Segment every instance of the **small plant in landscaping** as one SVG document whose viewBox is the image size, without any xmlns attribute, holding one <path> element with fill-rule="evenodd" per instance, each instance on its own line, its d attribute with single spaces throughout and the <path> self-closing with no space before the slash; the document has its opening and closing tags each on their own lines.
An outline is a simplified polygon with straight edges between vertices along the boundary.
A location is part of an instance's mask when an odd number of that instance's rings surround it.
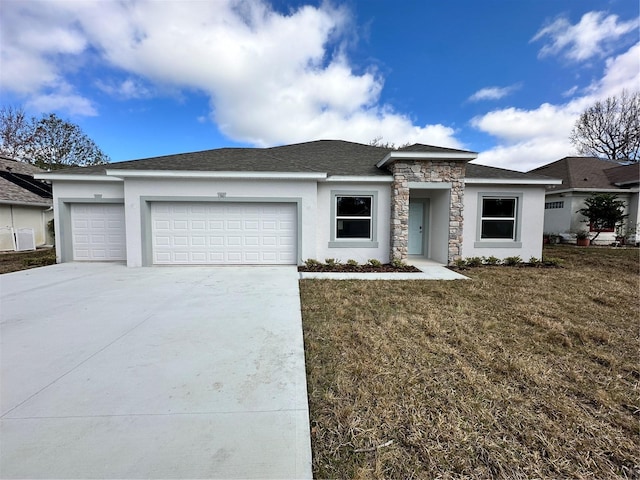
<svg viewBox="0 0 640 480">
<path fill-rule="evenodd" d="M 464 268 L 467 266 L 467 262 L 465 259 L 461 258 L 458 258 L 454 260 L 454 265 L 459 268 Z"/>
<path fill-rule="evenodd" d="M 321 264 L 320 262 L 314 259 L 308 259 L 304 261 L 307 268 L 312 268 L 320 266 Z"/>
<path fill-rule="evenodd" d="M 339 262 L 337 259 L 333 258 L 326 258 L 325 260 L 325 264 L 328 266 L 332 267 L 337 265 Z"/>
<path fill-rule="evenodd" d="M 529 260 L 528 263 L 532 266 L 538 266 L 542 263 L 541 259 L 535 258 L 537 257 L 532 256 Z"/>
<path fill-rule="evenodd" d="M 486 265 L 491 265 L 493 266 L 498 265 L 500 264 L 500 260 L 498 257 L 492 256 L 488 256 L 490 257 L 483 257 L 483 260 Z"/>
<path fill-rule="evenodd" d="M 367 263 L 369 265 L 373 267 L 380 267 L 382 264 L 379 260 L 375 259 L 369 259 Z"/>
<path fill-rule="evenodd" d="M 396 268 L 401 268 L 406 266 L 407 265 L 405 262 L 398 258 L 393 258 L 391 262 L 391 265 Z"/>
<path fill-rule="evenodd" d="M 469 257 L 466 261 L 467 266 L 472 267 L 478 267 L 483 265 L 483 259 L 480 257 Z"/>
<path fill-rule="evenodd" d="M 351 266 L 352 267 L 357 267 L 359 265 L 357 261 L 353 259 L 349 259 L 348 261 L 347 259 L 347 265 Z"/>
<path fill-rule="evenodd" d="M 543 264 L 548 267 L 561 267 L 563 262 L 563 260 L 558 258 L 548 258 L 543 260 Z"/>
<path fill-rule="evenodd" d="M 510 256 L 512 257 L 507 257 L 503 259 L 503 265 L 510 266 L 516 266 L 521 265 L 522 261 L 521 257 L 517 256 Z"/>
</svg>

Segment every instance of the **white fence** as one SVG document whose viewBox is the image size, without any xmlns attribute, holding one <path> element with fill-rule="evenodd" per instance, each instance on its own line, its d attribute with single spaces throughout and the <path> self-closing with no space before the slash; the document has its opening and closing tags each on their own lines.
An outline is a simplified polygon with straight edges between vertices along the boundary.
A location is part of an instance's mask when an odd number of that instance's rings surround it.
<svg viewBox="0 0 640 480">
<path fill-rule="evenodd" d="M 0 230 L 0 245 L 4 245 L 6 248 L 12 246 L 14 251 L 21 251 L 36 250 L 35 235 L 34 229 L 30 228 L 19 228 L 15 229 L 10 227 L 2 227 Z"/>
</svg>

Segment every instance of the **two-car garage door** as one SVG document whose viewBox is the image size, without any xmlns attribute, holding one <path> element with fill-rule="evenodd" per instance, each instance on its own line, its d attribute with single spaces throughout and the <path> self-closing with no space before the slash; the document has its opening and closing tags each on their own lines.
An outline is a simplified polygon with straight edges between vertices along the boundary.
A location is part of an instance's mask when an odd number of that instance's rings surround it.
<svg viewBox="0 0 640 480">
<path fill-rule="evenodd" d="M 205 203 L 170 202 L 153 202 L 151 206 L 151 217 L 152 255 L 154 264 L 297 264 L 296 205 L 288 203 L 249 203 L 213 202 Z"/>
</svg>

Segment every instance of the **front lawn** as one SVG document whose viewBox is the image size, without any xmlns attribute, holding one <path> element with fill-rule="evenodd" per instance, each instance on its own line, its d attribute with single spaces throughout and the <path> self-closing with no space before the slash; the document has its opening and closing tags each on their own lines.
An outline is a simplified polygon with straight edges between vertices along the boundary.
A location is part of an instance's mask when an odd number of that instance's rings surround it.
<svg viewBox="0 0 640 480">
<path fill-rule="evenodd" d="M 301 288 L 313 453 L 313 469 L 315 478 L 638 478 L 640 474 L 639 258 L 637 249 L 582 248 L 561 246 L 546 248 L 545 257 L 563 258 L 565 268 L 549 269 L 503 267 L 478 267 L 464 272 L 472 281 L 353 281 L 303 280 Z"/>
</svg>

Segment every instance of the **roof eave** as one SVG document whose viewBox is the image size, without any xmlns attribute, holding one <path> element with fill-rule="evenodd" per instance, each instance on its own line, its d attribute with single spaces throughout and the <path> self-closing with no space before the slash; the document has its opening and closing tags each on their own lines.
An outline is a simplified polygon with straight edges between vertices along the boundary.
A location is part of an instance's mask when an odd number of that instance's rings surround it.
<svg viewBox="0 0 640 480">
<path fill-rule="evenodd" d="M 51 172 L 47 173 L 39 174 L 35 174 L 34 178 L 39 180 L 62 181 L 100 181 L 119 182 L 123 180 L 117 178 L 109 177 L 103 174 L 58 174 Z"/>
<path fill-rule="evenodd" d="M 366 183 L 392 183 L 394 178 L 390 175 L 371 176 L 345 175 L 330 175 L 325 179 L 320 181 L 325 182 L 343 182 Z"/>
<path fill-rule="evenodd" d="M 567 189 L 555 190 L 549 190 L 545 193 L 549 194 L 570 193 L 572 192 L 583 193 L 597 192 L 595 193 L 633 193 L 638 191 L 638 188 L 632 188 L 624 189 L 620 188 L 616 189 L 606 188 L 565 188 Z"/>
<path fill-rule="evenodd" d="M 477 158 L 478 154 L 474 152 L 415 152 L 391 151 L 379 162 L 375 165 L 379 168 L 387 165 L 387 164 L 397 160 L 445 160 L 469 162 Z"/>
<path fill-rule="evenodd" d="M 298 180 L 322 180 L 327 178 L 327 173 L 311 172 L 250 172 L 228 171 L 195 171 L 173 170 L 127 170 L 107 169 L 106 173 L 107 177 L 120 179 L 129 178 L 213 178 L 236 179 L 275 179 Z"/>
<path fill-rule="evenodd" d="M 32 207 L 37 207 L 50 208 L 53 203 L 52 199 L 48 199 L 51 201 L 49 203 L 43 202 L 16 201 L 12 200 L 4 199 L 0 199 L 0 205 L 12 205 Z"/>
<path fill-rule="evenodd" d="M 470 178 L 466 177 L 464 181 L 465 184 L 501 184 L 524 185 L 535 185 L 539 186 L 554 185 L 558 185 L 562 184 L 562 180 L 558 179 L 512 179 L 504 178 L 506 179 L 484 178 Z"/>
</svg>

